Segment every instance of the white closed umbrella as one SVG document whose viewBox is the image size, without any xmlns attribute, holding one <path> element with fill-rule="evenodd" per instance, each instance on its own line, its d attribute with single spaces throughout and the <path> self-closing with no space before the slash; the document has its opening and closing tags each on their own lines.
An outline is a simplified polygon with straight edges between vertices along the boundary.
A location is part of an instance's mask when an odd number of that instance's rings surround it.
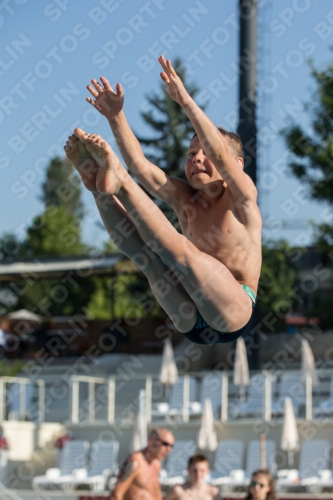
<svg viewBox="0 0 333 500">
<path fill-rule="evenodd" d="M 234 374 L 233 381 L 235 385 L 240 387 L 240 400 L 245 400 L 245 387 L 249 385 L 250 381 L 249 375 L 249 371 L 247 355 L 245 343 L 243 338 L 239 337 L 237 340 L 235 357 L 234 366 Z"/>
<path fill-rule="evenodd" d="M 162 362 L 159 378 L 160 382 L 167 387 L 171 387 L 175 383 L 178 378 L 178 372 L 174 357 L 172 346 L 171 342 L 169 338 L 167 338 L 164 343 L 164 347 L 163 351 Z"/>
<path fill-rule="evenodd" d="M 31 321 L 39 323 L 42 321 L 40 316 L 25 309 L 21 309 L 7 315 L 7 318 L 11 320 L 20 320 Z"/>
<path fill-rule="evenodd" d="M 132 437 L 130 443 L 130 452 L 138 451 L 144 448 L 147 444 L 147 433 L 146 410 L 146 390 L 140 390 L 139 395 L 139 400 L 138 411 L 135 419 Z"/>
<path fill-rule="evenodd" d="M 218 445 L 216 433 L 214 427 L 214 418 L 211 400 L 209 398 L 205 399 L 203 415 L 202 416 L 201 426 L 198 435 L 197 441 L 199 449 L 211 451 L 215 451 Z"/>
<path fill-rule="evenodd" d="M 285 406 L 283 426 L 282 432 L 281 445 L 281 450 L 287 451 L 288 455 L 288 465 L 293 467 L 294 463 L 294 452 L 299 450 L 299 437 L 295 415 L 292 403 L 291 398 L 287 397 L 285 400 Z"/>
<path fill-rule="evenodd" d="M 301 349 L 302 354 L 301 359 L 302 359 L 301 363 L 302 379 L 305 383 L 307 376 L 310 375 L 312 381 L 312 385 L 318 385 L 319 380 L 318 379 L 318 375 L 316 370 L 314 356 L 308 341 L 306 339 L 302 339 L 301 344 L 302 342 L 302 351 Z"/>
</svg>

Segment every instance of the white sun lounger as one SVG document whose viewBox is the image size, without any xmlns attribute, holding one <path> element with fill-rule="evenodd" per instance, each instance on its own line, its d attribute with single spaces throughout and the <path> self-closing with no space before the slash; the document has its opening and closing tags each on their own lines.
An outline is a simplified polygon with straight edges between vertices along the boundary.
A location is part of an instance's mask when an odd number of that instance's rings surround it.
<svg viewBox="0 0 333 500">
<path fill-rule="evenodd" d="M 222 396 L 222 376 L 220 375 L 210 374 L 203 377 L 201 385 L 200 400 L 201 408 L 204 408 L 205 400 L 210 398 L 212 405 L 213 413 L 216 418 L 219 418 L 221 414 Z"/>
<path fill-rule="evenodd" d="M 261 462 L 260 449 L 261 445 L 260 440 L 252 440 L 248 444 L 246 456 L 246 470 L 236 469 L 230 472 L 228 480 L 224 484 L 230 489 L 236 487 L 248 485 L 254 470 L 261 468 Z M 266 440 L 266 467 L 270 469 L 274 475 L 276 471 L 276 442 L 271 440 Z"/>
<path fill-rule="evenodd" d="M 96 440 L 91 444 L 90 451 L 89 468 L 79 468 L 74 470 L 72 475 L 61 480 L 62 487 L 72 490 L 79 485 L 89 485 L 91 490 L 96 492 L 105 490 L 108 479 L 116 474 L 118 465 L 119 442 L 113 441 Z"/>
<path fill-rule="evenodd" d="M 294 411 L 296 416 L 298 415 L 300 406 L 305 406 L 305 392 L 304 385 L 301 380 L 299 373 L 284 373 L 281 377 L 279 389 L 279 396 L 278 400 L 272 402 L 272 407 L 271 411 L 272 415 L 279 415 L 284 414 L 285 397 L 289 397 L 291 399 Z"/>
<path fill-rule="evenodd" d="M 210 474 L 210 484 L 219 485 L 227 484 L 234 471 L 243 469 L 244 453 L 244 443 L 240 440 L 225 440 L 219 442 L 215 455 L 215 459 L 213 468 Z"/>
<path fill-rule="evenodd" d="M 184 377 L 179 377 L 171 389 L 171 394 L 170 398 L 169 403 L 161 403 L 156 406 L 157 407 L 152 409 L 152 418 L 167 417 L 174 417 L 181 416 L 183 412 L 184 392 Z M 194 377 L 190 377 L 189 384 L 189 412 L 190 416 L 200 415 L 202 410 L 200 402 L 197 399 L 197 392 L 198 388 L 197 381 Z"/>
<path fill-rule="evenodd" d="M 74 440 L 65 444 L 61 452 L 60 464 L 60 468 L 52 468 L 47 470 L 45 475 L 34 477 L 32 481 L 33 489 L 56 488 L 60 486 L 67 478 L 71 477 L 75 469 L 81 469 L 87 467 L 89 446 L 90 446 L 88 441 L 80 440 Z"/>
<path fill-rule="evenodd" d="M 330 388 L 330 394 L 329 398 L 325 400 L 320 402 L 318 406 L 314 409 L 314 415 L 317 416 L 323 417 L 324 416 L 331 416 L 333 412 L 333 376 L 331 377 Z"/>
<path fill-rule="evenodd" d="M 330 451 L 330 444 L 328 440 L 320 439 L 314 440 L 304 441 L 301 446 L 299 464 L 299 470 L 295 469 L 291 471 L 285 471 L 284 475 L 282 471 L 279 471 L 277 483 L 277 487 L 281 490 L 292 489 L 299 486 L 305 486 L 309 489 L 315 490 L 316 486 L 320 484 L 319 472 L 328 468 Z M 322 486 L 324 483 L 325 474 L 322 478 Z M 333 480 L 331 484 L 333 487 Z"/>
</svg>

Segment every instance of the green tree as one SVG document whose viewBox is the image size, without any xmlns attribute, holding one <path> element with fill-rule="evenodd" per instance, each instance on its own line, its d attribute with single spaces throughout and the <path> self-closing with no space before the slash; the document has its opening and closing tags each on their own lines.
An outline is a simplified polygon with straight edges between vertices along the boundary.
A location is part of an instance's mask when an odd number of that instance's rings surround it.
<svg viewBox="0 0 333 500">
<path fill-rule="evenodd" d="M 46 178 L 42 186 L 42 194 L 40 198 L 44 203 L 46 207 L 50 206 L 63 207 L 69 212 L 76 215 L 80 219 L 84 214 L 83 204 L 81 200 L 81 182 L 72 164 L 67 158 L 61 159 L 58 157 L 54 157 L 50 162 L 46 171 Z"/>
<path fill-rule="evenodd" d="M 1 248 L 1 259 L 12 260 L 18 257 L 38 259 L 54 256 L 62 257 L 87 253 L 89 248 L 82 242 L 80 219 L 83 215 L 83 207 L 79 180 L 72 167 L 66 159 L 53 158 L 50 162 L 46 171 L 46 179 L 42 186 L 42 193 L 41 198 L 44 202 L 45 208 L 43 212 L 35 217 L 28 229 L 24 240 L 20 241 L 15 235 L 9 234 L 3 235 L 0 242 Z M 16 290 L 18 301 L 14 308 L 25 308 L 43 315 L 73 315 L 88 305 L 96 289 L 96 282 L 92 276 L 83 278 L 75 273 L 68 281 L 62 277 L 58 279 L 42 279 L 35 275 L 17 282 Z"/>
<path fill-rule="evenodd" d="M 74 275 L 67 279 L 62 278 L 56 279 L 39 279 L 38 276 L 22 282 L 18 281 L 15 288 L 19 294 L 19 299 L 15 309 L 25 308 L 46 317 L 55 316 L 70 316 L 81 313 L 89 304 L 96 289 L 93 277 L 86 277 L 84 278 Z"/>
<path fill-rule="evenodd" d="M 21 241 L 14 233 L 4 233 L 0 238 L 0 261 L 9 261 L 14 259 L 20 256 L 23 256 L 27 251 L 27 246 L 25 241 Z"/>
<path fill-rule="evenodd" d="M 96 288 L 87 307 L 88 313 L 92 316 L 101 319 L 111 319 L 128 317 L 137 319 L 139 318 L 155 316 L 164 316 L 165 314 L 155 299 L 147 283 L 147 279 L 139 272 L 133 272 L 131 273 L 119 273 L 112 277 L 108 276 L 101 276 L 95 277 L 95 284 Z"/>
<path fill-rule="evenodd" d="M 27 231 L 26 243 L 32 255 L 43 256 L 83 254 L 86 249 L 81 240 L 81 230 L 77 220 L 77 216 L 67 210 L 67 208 L 60 206 L 49 205 L 42 214 L 34 218 L 33 222 Z"/>
<path fill-rule="evenodd" d="M 21 241 L 14 234 L 4 234 L 0 240 L 0 253 L 3 260 L 8 262 L 20 258 L 40 259 L 47 257 L 77 255 L 87 252 L 87 247 L 81 242 L 81 231 L 77 217 L 63 206 L 48 205 L 42 214 L 35 217 L 27 231 L 25 239 Z M 45 309 L 45 314 L 60 315 L 69 315 L 75 313 L 88 304 L 96 287 L 92 277 L 83 278 L 76 275 L 72 280 L 65 281 L 61 279 L 41 279 L 35 274 L 19 281 L 14 287 L 9 288 L 11 293 L 16 292 L 18 300 L 14 306 L 4 304 L 1 309 L 2 315 L 14 308 L 23 308 L 34 310 L 41 315 Z M 1 286 L 4 290 L 8 289 L 8 283 L 3 282 Z"/>
<path fill-rule="evenodd" d="M 329 207 L 322 221 L 312 223 L 314 228 L 314 242 L 327 258 L 327 265 L 332 268 L 333 252 L 333 213 L 331 209 L 333 201 L 333 63 L 332 61 L 322 70 L 317 70 L 311 61 L 310 66 L 311 73 L 315 83 L 315 88 L 312 100 L 306 107 L 310 121 L 310 127 L 305 128 L 299 124 L 293 123 L 282 131 L 286 144 L 292 155 L 292 160 L 289 165 L 291 171 L 307 188 L 309 198 L 320 202 Z M 304 312 L 308 317 L 313 316 L 320 317 L 322 329 L 331 326 L 333 319 L 333 313 L 331 305 L 333 300 L 333 280 L 331 280 L 331 287 L 325 291 L 318 290 L 312 295 Z"/>
<path fill-rule="evenodd" d="M 284 311 L 288 310 L 288 307 L 294 308 L 295 304 L 294 294 L 291 293 L 297 282 L 297 270 L 294 263 L 291 258 L 293 250 L 285 240 L 270 242 L 265 243 L 262 249 L 263 259 L 258 291 L 258 297 L 260 308 L 260 316 L 263 318 L 270 313 L 274 313 L 275 310 Z"/>
<path fill-rule="evenodd" d="M 69 279 L 41 279 L 37 276 L 32 276 L 28 279 L 18 283 L 17 291 L 19 296 L 18 307 L 34 310 L 39 314 L 54 315 L 73 315 L 89 304 L 92 295 L 96 289 L 96 284 L 93 277 L 89 276 L 84 278 L 75 274 Z M 87 253 L 87 247 L 81 242 L 81 231 L 76 216 L 68 211 L 65 207 L 49 205 L 42 214 L 36 217 L 27 231 L 26 240 L 23 245 L 25 257 L 36 258 L 42 258 L 48 256 L 57 256 L 62 257 Z"/>
<path fill-rule="evenodd" d="M 6 360 L 1 360 L 0 363 L 0 376 L 14 377 L 15 376 L 20 373 L 24 365 L 22 361 L 17 359 L 17 360 L 12 361 Z"/>
<path fill-rule="evenodd" d="M 307 186 L 309 198 L 332 205 L 333 201 L 333 62 L 331 62 L 325 70 L 317 71 L 311 62 L 310 66 L 312 76 L 315 82 L 315 89 L 312 101 L 306 107 L 309 115 L 311 127 L 305 130 L 303 126 L 293 123 L 282 131 L 288 148 L 292 154 L 292 160 L 289 165 L 294 176 L 301 180 L 303 184 Z M 325 246 L 333 246 L 333 219 L 317 224 L 315 236 L 318 242 Z"/>
<path fill-rule="evenodd" d="M 118 272 L 112 276 L 97 276 L 94 278 L 96 289 L 87 307 L 89 313 L 93 316 L 102 319 L 119 318 L 135 316 L 136 318 L 156 316 L 165 316 L 164 312 L 153 296 L 147 280 L 143 273 L 132 263 L 131 268 L 124 272 Z M 111 239 L 104 246 L 103 251 L 108 254 L 119 253 Z"/>
</svg>

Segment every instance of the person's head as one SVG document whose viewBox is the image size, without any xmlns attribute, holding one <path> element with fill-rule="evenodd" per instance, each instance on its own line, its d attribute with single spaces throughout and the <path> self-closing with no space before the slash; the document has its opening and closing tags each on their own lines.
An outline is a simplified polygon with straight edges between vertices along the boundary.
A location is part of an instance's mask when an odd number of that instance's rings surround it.
<svg viewBox="0 0 333 500">
<path fill-rule="evenodd" d="M 175 441 L 173 434 L 168 430 L 164 428 L 157 428 L 152 430 L 149 434 L 147 447 L 152 457 L 157 459 L 163 461 L 172 449 Z"/>
<path fill-rule="evenodd" d="M 6 318 L 0 317 L 0 328 L 5 331 L 9 330 L 9 322 Z"/>
<path fill-rule="evenodd" d="M 192 185 L 199 188 L 202 183 L 206 184 L 211 182 L 223 180 L 213 164 L 206 155 L 204 146 L 200 142 L 196 132 L 192 138 L 188 150 L 188 154 L 185 166 L 185 173 L 187 178 Z M 237 134 L 224 130 L 223 128 L 217 127 L 220 133 L 226 140 L 231 154 L 240 166 L 242 169 L 244 166 L 244 154 L 242 142 Z"/>
<path fill-rule="evenodd" d="M 276 495 L 273 475 L 272 474 L 269 469 L 263 468 L 257 470 L 252 473 L 251 481 L 249 487 L 247 498 L 249 500 L 276 500 Z"/>
<path fill-rule="evenodd" d="M 203 482 L 210 471 L 208 459 L 204 455 L 200 454 L 195 454 L 189 458 L 188 465 L 188 469 L 187 467 L 190 483 L 193 484 Z"/>
</svg>

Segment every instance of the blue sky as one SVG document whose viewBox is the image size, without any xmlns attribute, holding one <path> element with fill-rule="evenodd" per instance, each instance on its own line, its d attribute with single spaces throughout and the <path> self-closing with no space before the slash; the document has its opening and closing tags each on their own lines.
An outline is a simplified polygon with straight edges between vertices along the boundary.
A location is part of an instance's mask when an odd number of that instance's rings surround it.
<svg viewBox="0 0 333 500">
<path fill-rule="evenodd" d="M 235 130 L 237 126 L 237 77 L 238 30 L 236 1 L 188 0 L 177 2 L 162 0 L 109 0 L 89 1 L 59 0 L 36 2 L 29 0 L 7 0 L 0 7 L 1 50 L 0 55 L 0 77 L 1 87 L 0 110 L 1 141 L 0 148 L 0 193 L 2 208 L 0 233 L 13 232 L 22 237 L 31 220 L 44 209 L 39 198 L 47 164 L 52 155 L 63 155 L 62 145 L 75 126 L 103 135 L 114 144 L 106 121 L 85 102 L 87 84 L 95 77 L 106 76 L 114 84 L 120 80 L 125 90 L 125 110 L 131 126 L 141 134 L 150 132 L 140 118 L 140 111 L 147 107 L 145 96 L 159 87 L 159 66 L 156 59 L 160 53 L 171 59 L 180 56 L 186 63 L 188 79 L 201 89 L 197 102 L 208 102 L 207 114 L 218 125 Z M 323 68 L 333 56 L 328 47 L 333 45 L 333 10 L 330 0 L 261 0 L 258 33 L 259 66 L 258 71 L 258 116 L 260 152 L 258 161 L 260 204 L 265 224 L 263 237 L 276 239 L 282 237 L 297 245 L 309 244 L 311 237 L 307 224 L 309 220 L 327 220 L 329 213 L 327 207 L 310 202 L 306 197 L 306 188 L 292 178 L 286 167 L 288 153 L 278 133 L 292 117 L 306 128 L 309 123 L 302 104 L 312 100 L 314 88 L 307 61 L 311 56 L 317 68 Z M 90 194 L 85 192 L 83 197 L 88 213 L 83 226 L 85 242 L 99 244 L 107 237 L 96 223 L 98 217 Z M 284 230 L 282 221 L 289 223 L 290 229 Z"/>
</svg>

